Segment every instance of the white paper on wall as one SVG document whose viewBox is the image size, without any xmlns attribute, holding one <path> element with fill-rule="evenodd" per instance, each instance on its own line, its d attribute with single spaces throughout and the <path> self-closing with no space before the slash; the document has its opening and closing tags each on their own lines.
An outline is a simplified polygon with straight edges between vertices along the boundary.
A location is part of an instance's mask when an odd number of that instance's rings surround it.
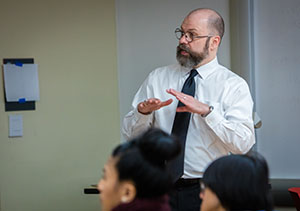
<svg viewBox="0 0 300 211">
<path fill-rule="evenodd" d="M 11 102 L 28 101 L 40 101 L 39 91 L 38 70 L 38 64 L 23 64 L 22 66 L 18 66 L 14 64 L 4 64 L 4 76 L 5 90 L 6 98 L 7 102 Z"/>
<path fill-rule="evenodd" d="M 9 115 L 9 137 L 19 137 L 23 136 L 23 115 L 19 114 L 15 114 L 17 115 Z"/>
</svg>

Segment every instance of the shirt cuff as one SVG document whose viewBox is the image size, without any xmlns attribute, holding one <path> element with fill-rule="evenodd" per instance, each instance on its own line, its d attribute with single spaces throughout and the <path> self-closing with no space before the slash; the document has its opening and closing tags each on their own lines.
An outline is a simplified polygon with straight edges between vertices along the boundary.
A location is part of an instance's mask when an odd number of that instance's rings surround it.
<svg viewBox="0 0 300 211">
<path fill-rule="evenodd" d="M 144 123 L 148 122 L 151 120 L 153 113 L 153 112 L 149 114 L 143 114 L 139 112 L 137 108 L 135 108 L 134 111 L 134 116 L 135 122 Z"/>
<path fill-rule="evenodd" d="M 205 118 L 204 116 L 205 122 L 211 127 L 209 128 L 213 128 L 217 125 L 223 120 L 223 116 L 220 115 L 216 110 L 215 108 L 214 110 L 209 113 Z"/>
</svg>

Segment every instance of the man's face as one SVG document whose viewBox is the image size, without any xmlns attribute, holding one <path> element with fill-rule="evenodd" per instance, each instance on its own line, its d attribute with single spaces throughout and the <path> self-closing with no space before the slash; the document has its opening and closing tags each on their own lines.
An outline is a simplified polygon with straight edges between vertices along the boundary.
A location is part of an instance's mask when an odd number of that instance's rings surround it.
<svg viewBox="0 0 300 211">
<path fill-rule="evenodd" d="M 198 52 L 191 50 L 191 49 L 188 45 L 180 43 L 177 47 L 177 51 L 176 56 L 177 60 L 180 64 L 181 65 L 185 67 L 190 68 L 196 67 L 206 58 L 209 53 L 208 49 L 209 45 L 209 42 L 210 38 L 207 38 L 205 45 L 202 50 L 202 51 L 198 53 Z"/>
<path fill-rule="evenodd" d="M 210 37 L 200 38 L 194 38 L 194 40 L 190 42 L 186 40 L 185 36 L 182 36 L 177 47 L 177 50 L 176 57 L 179 63 L 183 66 L 188 68 L 192 68 L 200 66 L 200 65 L 209 55 L 209 49 Z M 209 33 L 206 26 L 206 21 L 204 20 L 197 20 L 196 22 L 195 18 L 191 17 L 187 17 L 183 22 L 181 28 L 184 33 L 188 32 L 193 36 L 205 36 L 209 35 Z"/>
</svg>

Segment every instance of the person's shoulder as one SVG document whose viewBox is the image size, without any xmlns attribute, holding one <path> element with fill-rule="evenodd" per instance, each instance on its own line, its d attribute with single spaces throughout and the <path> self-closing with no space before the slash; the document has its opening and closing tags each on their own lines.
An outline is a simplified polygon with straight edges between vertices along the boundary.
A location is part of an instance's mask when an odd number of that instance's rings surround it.
<svg viewBox="0 0 300 211">
<path fill-rule="evenodd" d="M 248 83 L 240 76 L 231 70 L 224 66 L 219 64 L 217 74 L 219 75 L 218 77 L 222 78 L 224 80 L 228 83 L 233 85 L 242 84 L 244 85 Z"/>
</svg>

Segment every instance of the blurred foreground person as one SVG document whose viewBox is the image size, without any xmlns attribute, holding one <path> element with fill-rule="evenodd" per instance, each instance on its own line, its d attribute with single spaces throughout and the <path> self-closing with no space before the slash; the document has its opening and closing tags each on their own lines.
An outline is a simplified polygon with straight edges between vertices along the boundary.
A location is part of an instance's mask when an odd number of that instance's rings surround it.
<svg viewBox="0 0 300 211">
<path fill-rule="evenodd" d="M 116 147 L 113 151 L 111 156 L 105 165 L 103 171 L 103 176 L 99 182 L 98 189 L 100 192 L 100 199 L 103 211 L 170 211 L 167 194 L 170 190 L 172 186 L 171 176 L 167 171 L 165 163 L 178 155 L 180 151 L 180 143 L 169 135 L 159 129 L 150 129 L 142 135 Z"/>
<path fill-rule="evenodd" d="M 258 154 L 251 155 L 229 155 L 220 158 L 211 163 L 205 171 L 201 185 L 202 190 L 199 197 L 202 198 L 201 211 L 254 211 L 252 210 L 261 211 L 271 211 L 273 207 L 272 197 L 270 191 L 268 179 L 269 179 L 269 173 L 267 164 L 264 158 Z"/>
</svg>

